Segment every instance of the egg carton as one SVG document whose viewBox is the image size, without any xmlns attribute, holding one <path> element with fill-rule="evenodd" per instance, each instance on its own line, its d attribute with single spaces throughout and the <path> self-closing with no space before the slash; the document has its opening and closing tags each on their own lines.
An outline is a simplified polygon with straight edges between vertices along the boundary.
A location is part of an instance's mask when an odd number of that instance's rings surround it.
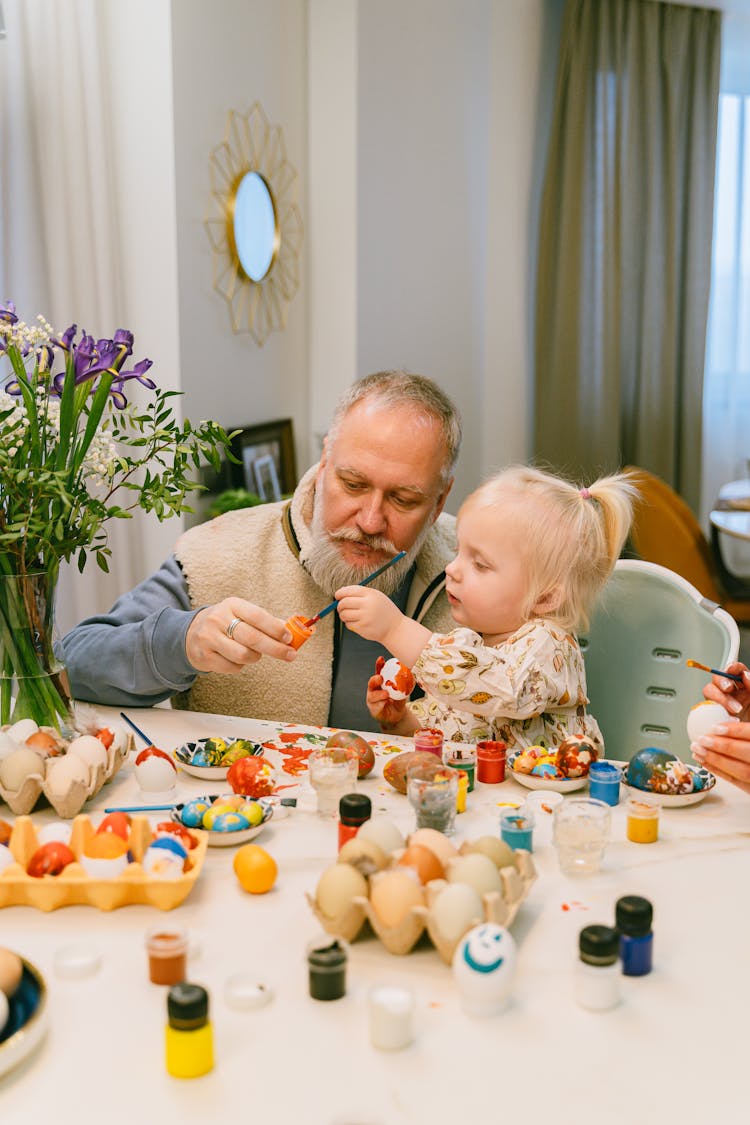
<svg viewBox="0 0 750 1125">
<path fill-rule="evenodd" d="M 50 788 L 46 778 L 46 765 L 52 758 L 42 759 L 42 772 L 28 775 L 18 790 L 10 790 L 0 783 L 0 796 L 17 816 L 25 816 L 33 810 L 42 794 L 61 819 L 72 819 L 80 812 L 86 800 L 96 795 L 105 783 L 112 779 L 126 759 L 134 744 L 133 736 L 117 729 L 113 742 L 107 750 L 107 763 L 91 769 L 88 784 L 77 780 L 61 792 Z M 43 727 L 43 731 L 54 733 L 51 728 Z"/>
<path fill-rule="evenodd" d="M 307 893 L 308 903 L 326 932 L 351 942 L 359 935 L 366 921 L 387 950 L 394 955 L 406 955 L 412 950 L 425 931 L 444 962 L 450 964 L 457 946 L 465 933 L 475 925 L 485 922 L 493 922 L 506 927 L 510 926 L 537 875 L 531 854 L 523 849 L 514 852 L 514 864 L 497 869 L 501 883 L 501 891 L 495 891 L 482 895 L 483 916 L 471 920 L 460 934 L 451 938 L 441 933 L 431 909 L 435 899 L 447 884 L 445 879 L 433 879 L 425 885 L 426 905 L 413 906 L 397 926 L 389 927 L 384 925 L 373 909 L 369 897 L 355 896 L 346 910 L 336 917 L 331 917 L 323 913 L 314 897 Z M 461 852 L 468 850 L 465 844 Z"/>
<path fill-rule="evenodd" d="M 177 879 L 163 880 L 150 876 L 144 871 L 141 861 L 153 835 L 148 819 L 143 816 L 134 816 L 131 823 L 130 850 L 134 861 L 116 878 L 96 878 L 89 876 L 80 863 L 71 863 L 57 876 L 48 875 L 38 878 L 27 875 L 26 869 L 33 854 L 39 845 L 37 834 L 30 816 L 19 816 L 15 823 L 8 845 L 17 862 L 0 872 L 0 906 L 26 905 L 48 912 L 65 906 L 90 905 L 106 911 L 133 904 L 150 905 L 165 911 L 179 906 L 191 891 L 201 871 L 208 844 L 207 833 L 191 832 L 198 844 L 188 852 L 187 869 Z M 75 856 L 79 858 L 96 831 L 87 815 L 75 817 L 69 845 Z"/>
</svg>

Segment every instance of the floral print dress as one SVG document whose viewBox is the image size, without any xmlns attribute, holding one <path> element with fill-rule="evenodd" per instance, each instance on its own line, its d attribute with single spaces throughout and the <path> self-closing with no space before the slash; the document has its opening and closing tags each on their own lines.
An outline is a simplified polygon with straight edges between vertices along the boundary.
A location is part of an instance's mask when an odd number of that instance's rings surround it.
<svg viewBox="0 0 750 1125">
<path fill-rule="evenodd" d="M 421 725 L 441 728 L 447 740 L 473 742 L 488 738 L 505 741 L 510 751 L 533 745 L 557 745 L 572 734 L 587 735 L 602 752 L 604 742 L 596 720 L 587 713 L 586 679 L 582 652 L 575 637 L 546 619 L 533 619 L 497 647 L 486 646 L 479 634 L 463 626 L 445 635 L 433 634 L 412 670 L 417 681 L 427 695 L 410 706 Z"/>
</svg>

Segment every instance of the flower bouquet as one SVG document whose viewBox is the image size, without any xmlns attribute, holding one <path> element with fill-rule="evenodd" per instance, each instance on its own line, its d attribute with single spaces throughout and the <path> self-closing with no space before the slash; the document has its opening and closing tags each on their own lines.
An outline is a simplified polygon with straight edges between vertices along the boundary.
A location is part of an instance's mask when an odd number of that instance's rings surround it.
<svg viewBox="0 0 750 1125">
<path fill-rule="evenodd" d="M 0 725 L 25 718 L 59 729 L 70 724 L 70 697 L 64 670 L 52 648 L 53 602 L 60 564 L 75 559 L 81 572 L 92 555 L 103 570 L 108 571 L 107 520 L 129 518 L 135 507 L 154 512 L 160 520 L 189 510 L 186 494 L 201 487 L 187 474 L 206 460 L 217 472 L 230 436 L 214 422 L 177 422 L 168 399 L 180 392 L 160 390 L 147 374 L 152 364 L 147 358 L 124 370 L 133 349 L 133 334 L 119 329 L 112 339 L 97 340 L 83 332 L 77 340 L 76 324 L 57 336 L 41 316 L 33 327 L 19 320 L 13 303 L 0 304 L 0 360 L 4 354 L 11 368 L 0 394 Z M 152 393 L 146 406 L 129 403 L 125 391 L 133 379 Z"/>
</svg>

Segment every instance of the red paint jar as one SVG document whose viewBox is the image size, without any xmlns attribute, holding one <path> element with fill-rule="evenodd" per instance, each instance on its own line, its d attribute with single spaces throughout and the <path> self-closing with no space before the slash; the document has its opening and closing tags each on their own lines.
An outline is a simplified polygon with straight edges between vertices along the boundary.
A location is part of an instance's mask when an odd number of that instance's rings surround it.
<svg viewBox="0 0 750 1125">
<path fill-rule="evenodd" d="M 478 741 L 477 748 L 476 781 L 486 784 L 498 784 L 505 781 L 506 745 L 503 741 Z"/>
<path fill-rule="evenodd" d="M 355 836 L 363 823 L 371 817 L 372 807 L 370 798 L 363 794 L 354 793 L 345 795 L 340 798 L 339 805 L 338 848 L 339 852 L 344 844 Z"/>
<path fill-rule="evenodd" d="M 430 752 L 436 755 L 442 759 L 442 754 L 444 737 L 442 731 L 436 728 L 426 728 L 415 731 L 413 738 L 415 750 Z"/>
</svg>

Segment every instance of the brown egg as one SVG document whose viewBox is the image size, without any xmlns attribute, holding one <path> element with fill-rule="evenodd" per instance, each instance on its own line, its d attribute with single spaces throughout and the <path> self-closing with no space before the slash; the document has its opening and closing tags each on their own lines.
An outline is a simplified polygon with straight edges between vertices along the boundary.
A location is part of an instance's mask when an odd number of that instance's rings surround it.
<svg viewBox="0 0 750 1125">
<path fill-rule="evenodd" d="M 400 925 L 417 905 L 424 905 L 424 892 L 415 871 L 407 868 L 394 868 L 377 874 L 372 877 L 370 898 L 372 909 L 383 926 L 391 928 Z"/>
<path fill-rule="evenodd" d="M 444 878 L 444 869 L 443 865 L 433 851 L 423 845 L 417 844 L 410 844 L 404 851 L 398 861 L 399 864 L 413 868 L 417 873 L 422 884 L 426 884 L 432 880 Z"/>
<path fill-rule="evenodd" d="M 32 734 L 26 739 L 25 744 L 38 753 L 45 755 L 53 755 L 57 753 L 58 749 L 58 743 L 49 733 L 40 729 Z"/>
<path fill-rule="evenodd" d="M 18 987 L 22 978 L 23 968 L 21 959 L 17 954 L 6 948 L 0 948 L 0 991 L 4 992 L 7 997 L 11 997 Z"/>
</svg>

